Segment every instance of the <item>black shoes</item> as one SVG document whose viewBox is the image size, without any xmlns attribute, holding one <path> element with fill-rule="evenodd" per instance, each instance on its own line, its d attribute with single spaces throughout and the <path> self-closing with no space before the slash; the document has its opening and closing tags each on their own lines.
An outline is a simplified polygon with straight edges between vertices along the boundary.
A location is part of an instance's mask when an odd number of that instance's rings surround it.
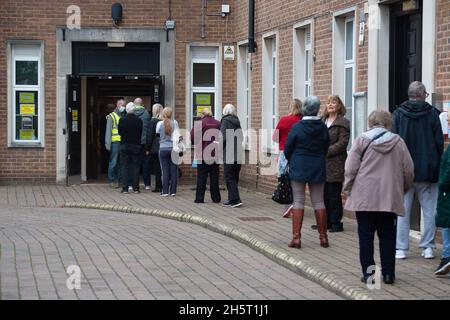
<svg viewBox="0 0 450 320">
<path fill-rule="evenodd" d="M 328 228 L 330 233 L 331 232 L 333 233 L 336 232 L 342 232 L 344 231 L 343 227 L 343 223 L 338 223 L 340 224 L 332 224 L 330 228 Z"/>
<path fill-rule="evenodd" d="M 161 193 L 162 191 L 162 189 L 155 189 L 151 191 L 154 193 Z"/>
<path fill-rule="evenodd" d="M 441 259 L 441 261 L 438 267 L 435 271 L 435 275 L 445 275 L 449 273 L 450 271 L 450 257 L 445 258 Z"/>
<path fill-rule="evenodd" d="M 385 275 L 383 275 L 383 282 L 386 284 L 394 284 L 395 280 L 395 276 L 387 274 Z M 367 284 L 367 283 L 369 276 L 365 277 L 366 276 L 362 276 L 360 280 L 362 281 L 360 282 Z M 372 284 L 375 284 L 375 282 L 373 278 L 372 280 Z"/>
<path fill-rule="evenodd" d="M 386 284 L 394 284 L 395 280 L 395 276 L 388 274 L 384 275 L 383 276 L 383 282 Z"/>
<path fill-rule="evenodd" d="M 128 194 L 128 189 L 126 188 L 122 188 L 121 193 L 124 194 Z"/>
<path fill-rule="evenodd" d="M 242 202 L 239 200 L 237 200 L 231 201 L 230 200 L 222 204 L 223 206 L 234 207 L 238 207 L 242 205 Z"/>
</svg>

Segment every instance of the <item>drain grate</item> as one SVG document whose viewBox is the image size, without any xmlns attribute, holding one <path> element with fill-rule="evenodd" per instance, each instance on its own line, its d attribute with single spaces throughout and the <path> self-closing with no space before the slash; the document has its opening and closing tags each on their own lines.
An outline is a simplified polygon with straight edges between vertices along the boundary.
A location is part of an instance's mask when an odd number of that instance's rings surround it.
<svg viewBox="0 0 450 320">
<path fill-rule="evenodd" d="M 245 221 L 276 221 L 272 218 L 268 217 L 239 217 L 240 220 Z"/>
</svg>

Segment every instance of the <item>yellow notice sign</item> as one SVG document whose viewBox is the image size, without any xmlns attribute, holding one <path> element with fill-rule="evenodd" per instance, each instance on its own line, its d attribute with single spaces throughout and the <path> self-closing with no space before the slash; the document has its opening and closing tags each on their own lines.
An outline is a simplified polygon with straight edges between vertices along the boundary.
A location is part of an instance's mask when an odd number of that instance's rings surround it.
<svg viewBox="0 0 450 320">
<path fill-rule="evenodd" d="M 35 105 L 33 104 L 21 104 L 20 107 L 20 114 L 23 115 L 34 115 L 35 113 Z"/>
<path fill-rule="evenodd" d="M 20 140 L 34 140 L 34 134 L 35 130 L 20 130 Z"/>
<path fill-rule="evenodd" d="M 202 111 L 205 109 L 209 109 L 211 112 L 211 106 L 197 106 L 197 115 L 198 117 L 202 116 Z"/>
<path fill-rule="evenodd" d="M 78 111 L 77 109 L 73 109 L 72 112 L 72 119 L 73 121 L 77 121 L 78 119 Z"/>
<path fill-rule="evenodd" d="M 20 103 L 34 103 L 35 101 L 35 94 L 32 92 L 20 92 L 19 95 L 19 99 Z"/>
</svg>

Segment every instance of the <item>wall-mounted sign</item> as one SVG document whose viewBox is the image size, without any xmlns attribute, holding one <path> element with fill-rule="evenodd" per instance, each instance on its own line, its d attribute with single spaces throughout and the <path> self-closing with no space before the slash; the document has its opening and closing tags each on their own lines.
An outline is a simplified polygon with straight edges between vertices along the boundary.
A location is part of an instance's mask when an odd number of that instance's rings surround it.
<svg viewBox="0 0 450 320">
<path fill-rule="evenodd" d="M 407 1 L 403 1 L 402 6 L 402 10 L 405 11 L 415 10 L 419 9 L 419 1 L 417 0 L 405 0 Z"/>
<path fill-rule="evenodd" d="M 235 51 L 234 46 L 227 45 L 225 46 L 224 47 L 224 60 L 234 60 L 235 58 Z"/>
<path fill-rule="evenodd" d="M 35 115 L 35 105 L 33 104 L 20 104 L 20 115 Z"/>
<path fill-rule="evenodd" d="M 193 112 L 192 114 L 194 118 L 194 121 L 196 117 L 197 118 L 201 117 L 201 114 L 204 109 L 208 108 L 212 113 L 214 116 L 214 109 L 215 105 L 214 100 L 215 94 L 213 93 L 207 93 L 203 92 L 199 93 L 195 92 L 193 95 L 194 95 L 193 99 L 194 103 L 193 108 Z"/>
<path fill-rule="evenodd" d="M 27 129 L 25 130 L 20 130 L 20 140 L 36 140 L 35 133 L 35 131 L 31 129 L 32 130 Z"/>
</svg>

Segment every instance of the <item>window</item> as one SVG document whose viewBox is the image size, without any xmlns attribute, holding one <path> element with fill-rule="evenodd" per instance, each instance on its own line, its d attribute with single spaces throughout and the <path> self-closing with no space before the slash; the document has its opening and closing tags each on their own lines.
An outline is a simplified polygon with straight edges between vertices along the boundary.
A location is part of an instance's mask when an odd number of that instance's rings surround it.
<svg viewBox="0 0 450 320">
<path fill-rule="evenodd" d="M 218 47 L 190 47 L 191 57 L 191 81 L 190 95 L 191 99 L 188 125 L 189 124 L 191 128 L 195 119 L 199 117 L 203 109 L 209 108 L 215 117 L 217 117 L 219 107 L 218 98 Z"/>
<path fill-rule="evenodd" d="M 266 146 L 268 152 L 275 152 L 276 145 L 271 138 L 277 123 L 278 117 L 278 106 L 277 99 L 278 101 L 277 86 L 278 82 L 277 59 L 277 43 L 275 37 L 264 38 L 263 65 L 263 117 L 262 129 L 266 130 Z"/>
<path fill-rule="evenodd" d="M 347 110 L 346 115 L 351 124 L 351 136 L 349 148 L 355 136 L 354 96 L 355 90 L 355 30 L 354 13 L 353 9 L 335 17 L 333 28 L 333 93 L 340 96 Z"/>
<path fill-rule="evenodd" d="M 344 102 L 347 109 L 347 113 L 346 115 L 351 122 L 353 122 L 353 104 L 354 82 L 354 68 L 355 64 L 354 57 L 354 18 L 347 18 L 345 21 L 345 55 L 344 70 L 345 68 L 344 77 Z"/>
<path fill-rule="evenodd" d="M 295 29 L 294 38 L 294 91 L 293 89 L 294 98 L 298 98 L 302 100 L 306 97 L 312 95 L 312 62 L 313 58 L 312 43 L 312 31 L 311 22 L 306 22 L 308 23 Z"/>
<path fill-rule="evenodd" d="M 10 64 L 11 72 L 10 86 L 11 90 L 11 125 L 10 146 L 41 146 L 43 123 L 43 107 L 42 103 L 43 99 L 43 88 L 41 69 L 42 64 L 41 49 L 41 44 L 18 44 L 12 43 L 10 46 L 11 60 Z"/>
<path fill-rule="evenodd" d="M 237 77 L 237 107 L 238 115 L 240 119 L 242 128 L 244 133 L 245 145 L 248 150 L 249 148 L 249 138 L 247 135 L 247 131 L 251 126 L 250 119 L 251 105 L 251 65 L 250 56 L 247 52 L 249 47 L 245 44 L 239 46 L 238 52 Z"/>
</svg>

